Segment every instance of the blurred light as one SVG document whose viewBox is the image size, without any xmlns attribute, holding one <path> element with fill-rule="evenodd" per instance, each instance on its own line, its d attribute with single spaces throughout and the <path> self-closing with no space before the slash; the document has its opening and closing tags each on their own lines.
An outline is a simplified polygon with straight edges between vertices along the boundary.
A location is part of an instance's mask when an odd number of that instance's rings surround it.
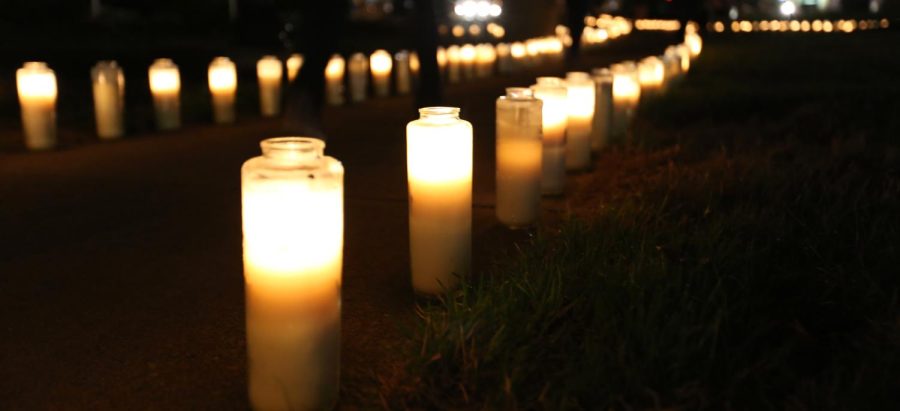
<svg viewBox="0 0 900 411">
<path fill-rule="evenodd" d="M 468 31 L 471 36 L 478 36 L 481 34 L 481 30 L 480 26 L 476 24 L 473 24 L 469 26 Z"/>
<path fill-rule="evenodd" d="M 465 33 L 465 29 L 460 25 L 454 25 L 452 29 L 452 35 L 455 37 L 462 37 Z"/>
<path fill-rule="evenodd" d="M 793 2 L 789 1 L 784 1 L 779 7 L 780 12 L 785 16 L 789 16 L 793 15 L 796 11 L 796 6 Z"/>
<path fill-rule="evenodd" d="M 724 31 L 724 25 L 722 22 L 718 21 L 714 23 L 714 31 L 718 32 L 720 33 Z"/>
</svg>

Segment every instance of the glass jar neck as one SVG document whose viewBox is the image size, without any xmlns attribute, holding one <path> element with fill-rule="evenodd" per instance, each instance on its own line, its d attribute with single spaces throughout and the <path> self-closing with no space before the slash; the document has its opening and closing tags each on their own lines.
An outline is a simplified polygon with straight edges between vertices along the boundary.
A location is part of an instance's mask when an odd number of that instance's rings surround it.
<svg viewBox="0 0 900 411">
<path fill-rule="evenodd" d="M 420 119 L 425 120 L 441 121 L 458 120 L 459 118 L 460 109 L 456 107 L 427 107 L 419 109 Z"/>
<path fill-rule="evenodd" d="M 511 87 L 506 89 L 506 98 L 512 100 L 528 100 L 533 99 L 534 95 L 532 90 L 530 88 L 518 87 Z"/>
<path fill-rule="evenodd" d="M 321 140 L 315 138 L 301 137 L 279 137 L 263 140 L 260 144 L 262 151 L 264 157 L 286 165 L 295 165 L 297 166 L 314 165 L 323 158 L 325 143 Z"/>
</svg>

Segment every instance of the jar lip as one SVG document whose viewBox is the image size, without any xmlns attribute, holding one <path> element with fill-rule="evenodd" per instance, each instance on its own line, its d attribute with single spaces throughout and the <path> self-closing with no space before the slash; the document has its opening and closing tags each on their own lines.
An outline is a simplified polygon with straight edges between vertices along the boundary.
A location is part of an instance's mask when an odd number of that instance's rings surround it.
<svg viewBox="0 0 900 411">
<path fill-rule="evenodd" d="M 506 98 L 510 99 L 519 100 L 528 100 L 534 98 L 533 90 L 527 87 L 509 87 L 505 89 L 506 93 Z"/>
<path fill-rule="evenodd" d="M 566 75 L 566 79 L 569 80 L 588 80 L 591 78 L 590 77 L 589 73 L 585 72 L 577 71 L 573 71 L 575 72 L 567 72 Z"/>
<path fill-rule="evenodd" d="M 316 157 L 321 157 L 325 147 L 325 142 L 320 139 L 309 137 L 288 136 L 284 137 L 276 137 L 264 139 L 259 143 L 264 154 L 269 153 L 295 153 L 301 155 L 308 155 L 312 154 Z"/>
<path fill-rule="evenodd" d="M 421 116 L 458 116 L 460 112 L 460 108 L 456 107 L 438 106 L 434 106 L 430 107 L 423 107 L 418 110 Z"/>
</svg>

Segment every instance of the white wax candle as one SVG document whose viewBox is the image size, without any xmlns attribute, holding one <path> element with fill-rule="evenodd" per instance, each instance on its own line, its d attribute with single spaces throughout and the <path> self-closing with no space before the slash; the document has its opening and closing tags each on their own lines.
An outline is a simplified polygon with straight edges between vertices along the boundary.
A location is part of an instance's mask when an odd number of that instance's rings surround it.
<svg viewBox="0 0 900 411">
<path fill-rule="evenodd" d="M 351 102 L 360 102 L 365 100 L 367 92 L 369 72 L 369 66 L 368 59 L 363 53 L 354 53 L 349 59 L 347 64 L 349 89 Z"/>
<path fill-rule="evenodd" d="M 612 142 L 623 142 L 627 134 L 628 125 L 637 107 L 638 102 L 640 98 L 640 86 L 636 78 L 635 69 L 633 64 L 615 64 L 610 67 L 613 75 L 613 117 L 611 135 Z"/>
<path fill-rule="evenodd" d="M 260 108 L 261 114 L 265 117 L 270 117 L 277 116 L 281 111 L 281 91 L 283 74 L 282 61 L 274 56 L 265 56 L 257 62 L 257 72 L 259 88 Z"/>
<path fill-rule="evenodd" d="M 590 167 L 591 157 L 591 137 L 595 104 L 595 85 L 589 74 L 584 72 L 568 72 L 565 82 L 568 90 L 568 118 L 566 152 L 566 169 L 571 170 L 584 170 Z"/>
<path fill-rule="evenodd" d="M 460 49 L 459 55 L 460 63 L 462 67 L 462 71 L 465 79 L 470 80 L 475 77 L 475 64 L 477 56 L 477 52 L 475 48 L 472 44 L 465 44 Z"/>
<path fill-rule="evenodd" d="M 512 58 L 513 63 L 511 67 L 514 70 L 520 70 L 526 65 L 527 51 L 525 44 L 521 42 L 516 42 L 511 45 L 510 50 L 510 54 Z"/>
<path fill-rule="evenodd" d="M 660 93 L 663 86 L 665 71 L 662 60 L 655 56 L 650 56 L 643 59 L 638 66 L 639 80 L 641 87 L 641 93 L 642 97 L 655 97 Z"/>
<path fill-rule="evenodd" d="M 594 121 L 592 128 L 591 148 L 595 151 L 603 149 L 608 145 L 611 131 L 612 121 L 613 99 L 612 95 L 613 81 L 612 73 L 606 68 L 592 70 L 593 77 L 596 87 L 596 97 Z"/>
<path fill-rule="evenodd" d="M 512 65 L 513 63 L 509 44 L 504 43 L 500 43 L 496 45 L 495 49 L 497 56 L 497 69 L 499 73 L 503 74 L 507 74 L 513 72 Z"/>
<path fill-rule="evenodd" d="M 121 69 L 115 61 L 101 61 L 91 69 L 92 79 L 95 115 L 98 137 L 105 139 L 112 139 L 120 137 L 124 134 L 124 77 Z"/>
<path fill-rule="evenodd" d="M 294 53 L 287 59 L 286 63 L 288 78 L 289 82 L 293 82 L 296 78 L 300 71 L 303 65 L 304 61 L 303 55 L 298 53 Z"/>
<path fill-rule="evenodd" d="M 237 83 L 236 67 L 234 63 L 226 57 L 216 57 L 210 64 L 208 70 L 208 82 L 209 88 L 212 98 L 214 122 L 221 124 L 230 123 L 235 122 L 235 98 Z"/>
<path fill-rule="evenodd" d="M 408 186 L 410 199 L 409 217 L 411 269 L 413 287 L 418 293 L 433 294 L 440 293 L 444 287 L 451 288 L 457 283 L 457 277 L 470 273 L 471 248 L 473 135 L 471 124 L 459 118 L 459 109 L 446 107 L 420 108 L 421 119 L 410 122 L 407 127 L 407 150 Z"/>
<path fill-rule="evenodd" d="M 479 44 L 476 48 L 476 75 L 480 78 L 485 78 L 490 76 L 493 72 L 495 63 L 497 58 L 495 48 L 490 44 L 485 43 L 483 44 Z"/>
<path fill-rule="evenodd" d="M 542 132 L 543 136 L 542 167 L 542 194 L 547 195 L 559 195 L 563 194 L 565 183 L 565 169 L 566 131 L 568 123 L 568 92 L 562 79 L 555 77 L 539 77 L 536 84 L 531 87 L 535 97 L 542 101 Z"/>
<path fill-rule="evenodd" d="M 249 389 L 250 403 L 255 410 L 331 409 L 338 400 L 340 349 L 340 299 L 343 241 L 343 168 L 337 160 L 322 155 L 324 142 L 309 138 L 277 138 L 262 141 L 263 156 L 247 160 L 242 169 L 242 198 L 244 263 Z"/>
<path fill-rule="evenodd" d="M 55 73 L 42 62 L 28 62 L 16 71 L 18 96 L 19 100 L 26 147 L 32 150 L 43 150 L 52 148 L 56 145 L 57 137 L 56 110 L 57 88 Z"/>
<path fill-rule="evenodd" d="M 456 44 L 448 47 L 446 51 L 447 71 L 448 83 L 458 83 L 461 79 L 460 56 L 460 48 Z"/>
<path fill-rule="evenodd" d="M 391 55 L 386 50 L 376 50 L 370 57 L 370 62 L 369 62 L 373 80 L 373 87 L 375 95 L 381 97 L 385 97 L 390 95 L 391 79 L 391 73 L 393 64 Z"/>
<path fill-rule="evenodd" d="M 180 75 L 178 67 L 170 59 L 162 58 L 155 60 L 150 67 L 148 72 L 149 76 L 150 88 L 153 96 L 157 127 L 161 130 L 170 130 L 179 128 L 181 124 L 180 105 Z"/>
<path fill-rule="evenodd" d="M 444 76 L 446 72 L 448 63 L 447 50 L 443 47 L 438 47 L 436 51 L 436 59 L 438 64 L 438 68 L 441 76 Z"/>
<path fill-rule="evenodd" d="M 345 70 L 345 61 L 340 55 L 336 54 L 330 58 L 325 70 L 326 92 L 326 102 L 330 105 L 336 106 L 344 103 L 343 93 L 344 89 L 343 83 Z"/>
<path fill-rule="evenodd" d="M 411 69 L 411 62 L 412 62 L 410 53 L 404 50 L 400 51 L 393 56 L 395 61 L 394 65 L 395 69 L 397 93 L 401 95 L 409 94 L 411 87 L 411 77 L 410 73 Z"/>
<path fill-rule="evenodd" d="M 508 88 L 506 96 L 500 97 L 496 104 L 496 214 L 499 221 L 512 228 L 519 228 L 531 225 L 538 220 L 540 207 L 542 170 L 542 102 L 534 98 L 531 90 L 527 88 Z"/>
</svg>

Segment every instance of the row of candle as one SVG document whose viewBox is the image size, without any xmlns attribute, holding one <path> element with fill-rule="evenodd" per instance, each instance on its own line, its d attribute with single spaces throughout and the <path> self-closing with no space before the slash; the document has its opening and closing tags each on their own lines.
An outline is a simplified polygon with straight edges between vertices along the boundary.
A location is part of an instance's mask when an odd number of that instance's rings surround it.
<svg viewBox="0 0 900 411">
<path fill-rule="evenodd" d="M 254 410 L 331 409 L 338 400 L 340 349 L 340 319 L 344 222 L 343 186 L 344 170 L 339 160 L 324 155 L 324 142 L 313 138 L 287 137 L 264 140 L 261 144 L 263 155 L 249 160 L 242 166 L 242 202 L 247 344 L 249 363 L 249 397 Z M 615 138 L 621 138 L 642 95 L 652 95 L 686 72 L 694 55 L 687 43 L 669 47 L 662 56 L 650 56 L 638 62 L 625 62 L 587 72 L 568 72 L 565 78 L 539 77 L 531 87 L 512 87 L 496 101 L 496 212 L 499 222 L 514 228 L 529 227 L 538 221 L 541 195 L 562 195 L 566 170 L 582 170 L 590 166 L 591 152 L 602 149 Z M 407 125 L 406 132 L 411 282 L 415 292 L 433 296 L 453 287 L 459 278 L 471 272 L 472 222 L 473 128 L 454 107 L 427 107 L 419 110 L 420 117 Z"/>
<path fill-rule="evenodd" d="M 874 19 L 858 20 L 804 20 L 764 20 L 760 21 L 740 20 L 735 20 L 727 24 L 721 21 L 707 23 L 707 29 L 714 32 L 721 33 L 729 29 L 733 33 L 764 32 L 829 32 L 849 33 L 859 30 L 889 29 L 891 23 L 887 18 L 879 20 Z"/>
</svg>

